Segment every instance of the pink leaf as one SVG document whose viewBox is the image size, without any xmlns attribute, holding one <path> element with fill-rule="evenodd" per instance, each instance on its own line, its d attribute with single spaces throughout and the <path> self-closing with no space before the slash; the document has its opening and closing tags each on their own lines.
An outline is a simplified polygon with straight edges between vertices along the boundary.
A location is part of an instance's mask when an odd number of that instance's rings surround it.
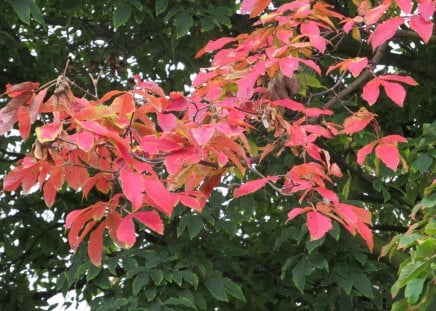
<svg viewBox="0 0 436 311">
<path fill-rule="evenodd" d="M 294 111 L 299 111 L 304 112 L 305 110 L 305 106 L 302 104 L 295 101 L 291 99 L 281 99 L 283 100 L 278 100 L 271 102 L 271 104 L 278 105 Z"/>
<path fill-rule="evenodd" d="M 163 137 L 155 137 L 154 135 L 150 135 L 142 138 L 140 143 L 141 149 L 147 153 L 152 154 L 158 154 L 162 152 L 170 152 L 175 151 L 181 149 L 180 145 L 174 141 Z"/>
<path fill-rule="evenodd" d="M 242 186 L 235 190 L 234 195 L 235 198 L 249 194 L 255 192 L 261 188 L 264 187 L 268 180 L 268 178 L 263 178 L 257 180 L 249 181 L 242 185 Z"/>
<path fill-rule="evenodd" d="M 407 139 L 402 136 L 398 135 L 389 135 L 380 139 L 381 142 L 386 143 L 394 143 L 399 142 L 406 143 L 407 141 Z"/>
<path fill-rule="evenodd" d="M 388 167 L 394 171 L 396 171 L 397 168 L 399 163 L 399 152 L 397 147 L 391 144 L 387 144 L 381 143 L 375 149 L 376 156 L 381 159 L 384 164 Z"/>
<path fill-rule="evenodd" d="M 136 240 L 136 236 L 135 229 L 133 221 L 133 215 L 129 213 L 126 217 L 121 220 L 116 231 L 116 237 L 118 241 L 121 245 L 122 247 L 129 248 L 133 246 L 135 244 Z"/>
<path fill-rule="evenodd" d="M 38 128 L 35 129 L 38 141 L 42 143 L 47 142 L 54 141 L 58 136 L 62 130 L 62 123 L 50 123 Z"/>
<path fill-rule="evenodd" d="M 366 102 L 367 100 L 368 104 L 372 106 L 377 100 L 379 96 L 379 89 L 380 83 L 379 79 L 375 78 L 370 81 L 363 87 L 362 97 Z"/>
<path fill-rule="evenodd" d="M 372 142 L 366 145 L 357 152 L 357 163 L 361 165 L 363 165 L 368 154 L 369 154 L 373 151 L 374 145 L 375 147 L 376 142 Z"/>
<path fill-rule="evenodd" d="M 335 192 L 331 191 L 331 190 L 321 187 L 316 187 L 315 190 L 317 192 L 325 199 L 326 199 L 332 202 L 336 202 L 339 200 Z"/>
<path fill-rule="evenodd" d="M 191 131 L 193 137 L 196 142 L 201 146 L 205 146 L 211 139 L 215 132 L 215 128 L 210 127 L 202 126 L 204 127 L 196 128 L 192 128 Z"/>
<path fill-rule="evenodd" d="M 298 69 L 298 59 L 294 57 L 285 57 L 287 58 L 282 58 L 279 60 L 279 64 L 280 70 L 285 76 L 291 77 L 294 73 L 294 71 Z"/>
<path fill-rule="evenodd" d="M 345 119 L 343 124 L 344 128 L 343 132 L 346 134 L 350 135 L 357 132 L 361 131 L 363 129 L 374 119 L 375 115 L 367 110 L 366 108 L 362 107 L 359 110 L 351 116 Z"/>
<path fill-rule="evenodd" d="M 76 141 L 80 149 L 84 150 L 86 152 L 90 151 L 92 149 L 94 142 L 94 135 L 91 133 L 87 131 L 83 131 L 79 133 L 78 133 L 76 137 Z"/>
<path fill-rule="evenodd" d="M 388 9 L 390 5 L 390 1 L 384 1 L 384 3 L 370 10 L 366 13 L 364 17 L 364 21 L 368 26 L 373 24 L 377 23 L 386 10 Z"/>
<path fill-rule="evenodd" d="M 263 10 L 267 8 L 271 1 L 272 0 L 243 0 L 241 4 L 241 11 L 242 13 L 246 13 L 250 12 L 250 16 L 251 18 L 255 17 L 260 14 Z"/>
<path fill-rule="evenodd" d="M 122 192 L 131 203 L 134 210 L 140 208 L 143 202 L 143 193 L 145 189 L 144 179 L 143 176 L 135 172 L 133 172 L 123 167 L 120 172 L 119 177 L 121 184 Z"/>
<path fill-rule="evenodd" d="M 427 21 L 431 20 L 430 19 L 433 15 L 435 11 L 436 2 L 435 4 L 434 0 L 422 0 L 420 1 L 419 2 L 418 11 L 421 16 Z"/>
<path fill-rule="evenodd" d="M 403 24 L 404 23 L 403 19 L 399 16 L 395 17 L 385 21 L 379 25 L 377 27 L 375 31 L 370 36 L 368 40 L 371 44 L 374 50 L 375 49 L 390 39 L 394 36 L 399 26 Z"/>
<path fill-rule="evenodd" d="M 401 9 L 401 10 L 407 14 L 409 14 L 411 12 L 413 5 L 411 0 L 395 0 L 395 1 L 397 4 Z"/>
<path fill-rule="evenodd" d="M 309 231 L 311 239 L 312 240 L 317 240 L 323 237 L 328 231 L 332 229 L 332 224 L 331 219 L 317 212 L 308 212 L 307 215 L 307 224 Z"/>
<path fill-rule="evenodd" d="M 170 131 L 177 127 L 177 119 L 175 115 L 171 113 L 158 113 L 157 116 L 158 125 L 162 128 L 163 131 Z"/>
<path fill-rule="evenodd" d="M 411 17 L 410 22 L 410 28 L 414 30 L 422 39 L 425 43 L 428 43 L 431 37 L 432 36 L 434 23 L 430 20 L 426 21 L 422 16 L 418 15 L 415 15 Z"/>
<path fill-rule="evenodd" d="M 409 76 L 402 76 L 398 75 L 386 74 L 387 75 L 382 75 L 378 77 L 381 80 L 386 80 L 400 82 L 410 85 L 415 86 L 419 84 L 411 77 Z"/>
<path fill-rule="evenodd" d="M 347 69 L 352 73 L 353 77 L 357 77 L 362 71 L 362 70 L 366 68 L 368 64 L 368 60 L 365 56 L 365 58 L 356 58 L 351 61 L 348 65 Z"/>
<path fill-rule="evenodd" d="M 396 104 L 401 107 L 403 107 L 404 101 L 406 96 L 406 92 L 403 86 L 402 86 L 398 83 L 391 82 L 385 81 L 380 82 L 383 86 L 388 97 Z"/>
<path fill-rule="evenodd" d="M 303 208 L 294 208 L 288 213 L 288 217 L 287 221 L 291 221 L 292 220 L 296 217 L 312 209 L 311 207 L 307 207 Z"/>
<path fill-rule="evenodd" d="M 133 214 L 134 217 L 140 221 L 149 228 L 154 231 L 160 234 L 163 234 L 164 228 L 163 222 L 161 218 L 157 212 L 155 211 L 141 211 L 143 212 L 138 212 Z"/>
</svg>

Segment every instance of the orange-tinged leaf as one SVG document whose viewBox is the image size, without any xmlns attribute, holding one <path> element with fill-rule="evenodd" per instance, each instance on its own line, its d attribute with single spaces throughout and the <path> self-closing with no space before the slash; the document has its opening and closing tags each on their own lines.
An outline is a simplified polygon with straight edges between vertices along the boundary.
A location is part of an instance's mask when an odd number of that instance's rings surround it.
<svg viewBox="0 0 436 311">
<path fill-rule="evenodd" d="M 157 154 L 165 152 L 172 152 L 178 150 L 182 148 L 181 145 L 173 140 L 163 137 L 157 137 L 153 135 L 147 135 L 149 136 L 142 137 L 140 144 L 142 150 L 147 153 L 152 154 Z"/>
<path fill-rule="evenodd" d="M 346 134 L 350 135 L 354 133 L 358 132 L 362 130 L 373 120 L 376 115 L 370 112 L 365 108 L 361 107 L 358 111 L 351 116 L 345 119 L 343 124 L 344 128 L 343 132 Z"/>
<path fill-rule="evenodd" d="M 144 184 L 144 189 L 147 194 L 154 203 L 156 203 L 157 207 L 168 216 L 171 215 L 175 205 L 177 204 L 177 198 L 170 193 L 165 187 L 161 181 L 157 179 L 147 178 L 142 178 L 143 186 Z"/>
<path fill-rule="evenodd" d="M 376 156 L 381 159 L 382 162 L 388 167 L 394 171 L 396 171 L 397 168 L 400 160 L 399 159 L 399 152 L 397 146 L 390 144 L 380 143 L 375 149 Z"/>
<path fill-rule="evenodd" d="M 385 0 L 382 4 L 366 12 L 364 17 L 364 21 L 367 25 L 371 25 L 377 23 L 386 10 L 389 8 L 390 4 L 390 0 Z"/>
<path fill-rule="evenodd" d="M 328 200 L 332 202 L 336 202 L 339 200 L 335 192 L 332 191 L 323 187 L 317 187 L 316 186 L 315 191 L 319 193 L 323 198 L 324 199 Z"/>
<path fill-rule="evenodd" d="M 104 231 L 106 227 L 106 223 L 107 222 L 103 221 L 98 225 L 98 227 L 91 232 L 90 235 L 88 243 L 88 255 L 90 259 L 91 263 L 98 267 L 101 266 L 102 257 L 103 249 L 103 237 Z"/>
<path fill-rule="evenodd" d="M 241 196 L 247 195 L 251 193 L 255 192 L 261 188 L 264 187 L 268 180 L 268 178 L 264 178 L 256 180 L 250 181 L 249 181 L 242 185 L 242 186 L 235 190 L 234 195 L 235 199 Z"/>
<path fill-rule="evenodd" d="M 40 143 L 50 142 L 55 140 L 58 137 L 62 130 L 62 126 L 63 124 L 59 122 L 53 122 L 55 123 L 50 123 L 45 125 L 41 127 L 36 128 L 36 132 L 37 138 Z"/>
<path fill-rule="evenodd" d="M 137 212 L 133 214 L 134 218 L 135 218 L 141 222 L 150 229 L 160 234 L 163 234 L 164 230 L 164 225 L 162 220 L 158 213 L 155 211 L 140 211 L 142 212 Z"/>
<path fill-rule="evenodd" d="M 13 85 L 9 84 L 6 85 L 6 92 L 10 98 L 16 97 L 26 92 L 31 92 L 38 88 L 40 84 L 39 83 L 31 82 L 24 82 L 17 84 Z"/>
<path fill-rule="evenodd" d="M 366 57 L 362 58 L 358 58 L 355 58 L 348 64 L 347 69 L 352 73 L 353 77 L 355 77 L 359 76 L 362 71 L 362 70 L 366 68 L 368 64 L 368 60 Z"/>
<path fill-rule="evenodd" d="M 87 131 L 83 131 L 76 134 L 76 143 L 78 144 L 79 148 L 86 152 L 90 151 L 92 148 L 94 144 L 94 134 L 91 133 Z"/>
<path fill-rule="evenodd" d="M 244 14 L 249 12 L 251 18 L 258 16 L 259 14 L 267 8 L 271 1 L 272 0 L 243 0 L 241 4 L 241 12 Z"/>
<path fill-rule="evenodd" d="M 404 76 L 388 74 L 387 74 L 377 77 L 381 80 L 386 80 L 400 82 L 410 85 L 415 86 L 419 84 L 411 77 L 409 76 Z"/>
<path fill-rule="evenodd" d="M 145 189 L 144 177 L 141 175 L 126 168 L 120 169 L 119 179 L 121 184 L 122 192 L 131 203 L 134 210 L 140 208 L 143 202 L 143 193 Z"/>
<path fill-rule="evenodd" d="M 372 252 L 373 250 L 373 235 L 372 231 L 368 228 L 368 226 L 361 222 L 358 222 L 357 225 L 357 230 L 358 232 L 365 241 L 368 247 Z"/>
<path fill-rule="evenodd" d="M 31 124 L 30 123 L 30 119 L 29 108 L 25 106 L 20 106 L 22 107 L 19 107 L 17 115 L 18 125 L 21 137 L 25 140 L 29 137 Z"/>
<path fill-rule="evenodd" d="M 284 75 L 288 77 L 292 77 L 294 73 L 298 68 L 298 58 L 292 57 L 287 57 L 283 58 L 280 58 L 279 60 L 279 64 L 280 70 Z"/>
<path fill-rule="evenodd" d="M 327 232 L 333 228 L 332 224 L 331 219 L 325 216 L 320 213 L 311 211 L 307 213 L 307 224 L 309 231 L 311 239 L 312 240 L 317 240 L 323 237 Z"/>
<path fill-rule="evenodd" d="M 55 201 L 57 191 L 51 179 L 44 183 L 43 190 L 43 195 L 45 203 L 48 207 L 52 207 Z"/>
</svg>

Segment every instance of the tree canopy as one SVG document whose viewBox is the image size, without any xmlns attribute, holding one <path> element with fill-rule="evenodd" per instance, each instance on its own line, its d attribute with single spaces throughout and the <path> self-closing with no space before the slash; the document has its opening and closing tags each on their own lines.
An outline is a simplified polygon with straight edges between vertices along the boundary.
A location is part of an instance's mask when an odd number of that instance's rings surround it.
<svg viewBox="0 0 436 311">
<path fill-rule="evenodd" d="M 13 0 L 1 2 L 0 39 L 1 86 L 0 141 L 2 188 L 0 207 L 0 309 L 25 310 L 55 308 L 46 301 L 58 293 L 76 293 L 76 301 L 86 301 L 93 310 L 287 310 L 291 309 L 324 310 L 431 310 L 435 305 L 436 194 L 435 47 L 434 24 L 435 0 L 272 1 L 268 0 L 220 1 L 54 1 Z"/>
</svg>

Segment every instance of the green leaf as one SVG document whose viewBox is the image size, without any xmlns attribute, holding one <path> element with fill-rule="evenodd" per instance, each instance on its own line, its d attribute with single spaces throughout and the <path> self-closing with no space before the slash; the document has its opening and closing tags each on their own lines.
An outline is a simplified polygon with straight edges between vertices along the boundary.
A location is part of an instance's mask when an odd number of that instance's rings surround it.
<svg viewBox="0 0 436 311">
<path fill-rule="evenodd" d="M 116 257 L 109 257 L 107 260 L 108 270 L 109 270 L 111 274 L 116 275 L 116 268 L 118 265 L 118 258 Z"/>
<path fill-rule="evenodd" d="M 18 16 L 20 20 L 26 24 L 30 24 L 30 6 L 31 0 L 10 0 L 10 5 L 11 5 Z"/>
<path fill-rule="evenodd" d="M 139 273 L 135 278 L 133 282 L 133 295 L 138 295 L 140 291 L 144 288 L 145 285 L 147 285 L 150 279 L 150 277 L 148 273 Z"/>
<path fill-rule="evenodd" d="M 322 256 L 319 252 L 315 252 L 311 254 L 310 253 L 308 260 L 310 264 L 318 269 L 325 269 L 328 273 L 329 269 L 328 263 L 324 256 Z"/>
<path fill-rule="evenodd" d="M 128 271 L 135 270 L 137 267 L 138 269 L 138 264 L 135 259 L 126 257 L 124 257 L 123 259 L 122 257 L 122 262 L 124 269 Z"/>
<path fill-rule="evenodd" d="M 187 222 L 189 238 L 192 239 L 199 234 L 201 230 L 204 226 L 204 224 L 202 220 L 199 216 L 196 215 L 196 216 L 189 217 L 188 224 Z"/>
<path fill-rule="evenodd" d="M 285 278 L 286 274 L 287 271 L 292 264 L 300 257 L 299 255 L 295 255 L 288 258 L 287 259 L 281 269 L 281 273 L 280 278 L 283 280 Z"/>
<path fill-rule="evenodd" d="M 436 235 L 436 219 L 432 218 L 426 226 L 425 225 L 424 231 L 426 234 L 431 235 Z"/>
<path fill-rule="evenodd" d="M 137 10 L 142 11 L 143 7 L 143 6 L 140 1 L 136 0 L 128 0 L 129 3 L 137 9 Z"/>
<path fill-rule="evenodd" d="M 189 31 L 193 25 L 193 20 L 192 15 L 185 11 L 182 11 L 175 16 L 173 20 L 173 23 L 176 29 L 176 38 L 178 39 L 186 35 Z"/>
<path fill-rule="evenodd" d="M 306 278 L 305 273 L 306 275 L 306 261 L 303 257 L 302 261 L 301 259 L 298 264 L 293 268 L 292 273 L 292 278 L 294 283 L 298 290 L 302 293 L 304 293 L 304 290 Z"/>
<path fill-rule="evenodd" d="M 189 217 L 187 216 L 182 216 L 177 227 L 177 237 L 180 237 L 182 235 L 186 228 L 189 220 Z"/>
<path fill-rule="evenodd" d="M 422 271 L 427 271 L 430 265 L 430 261 L 420 260 L 416 260 L 418 261 L 410 262 L 401 268 L 399 276 L 396 282 L 397 283 L 398 281 L 398 287 L 400 288 L 402 287 L 411 280 L 415 278 L 418 278 Z"/>
<path fill-rule="evenodd" d="M 156 285 L 158 285 L 162 283 L 164 275 L 161 269 L 154 269 L 150 271 L 151 278 L 153 279 Z"/>
<path fill-rule="evenodd" d="M 430 257 L 434 255 L 436 247 L 436 239 L 432 238 L 428 238 L 419 245 L 417 246 L 416 251 L 416 257 Z"/>
<path fill-rule="evenodd" d="M 167 9 L 169 0 L 157 0 L 156 3 L 156 16 L 162 13 Z"/>
<path fill-rule="evenodd" d="M 32 16 L 37 22 L 45 27 L 47 27 L 47 26 L 44 20 L 44 17 L 41 11 L 36 4 L 32 1 L 30 1 L 29 4 L 30 12 Z"/>
<path fill-rule="evenodd" d="M 354 273 L 354 288 L 355 288 L 363 295 L 369 298 L 374 298 L 373 290 L 371 282 L 366 275 L 360 272 L 358 273 Z"/>
<path fill-rule="evenodd" d="M 212 18 L 214 18 L 214 20 L 220 24 L 224 25 L 229 28 L 232 27 L 231 20 L 230 20 L 227 8 L 223 7 L 216 7 L 212 15 Z"/>
<path fill-rule="evenodd" d="M 425 173 L 430 167 L 432 165 L 433 159 L 430 154 L 426 153 L 422 153 L 424 154 L 420 154 L 416 161 L 415 161 L 413 165 L 422 173 Z"/>
<path fill-rule="evenodd" d="M 87 281 L 93 280 L 100 272 L 101 271 L 101 267 L 98 267 L 94 265 L 91 265 L 88 270 L 87 275 Z"/>
<path fill-rule="evenodd" d="M 223 278 L 219 277 L 215 277 L 213 278 L 208 278 L 204 279 L 204 284 L 209 291 L 216 300 L 228 302 L 228 297 L 226 293 L 224 285 Z"/>
<path fill-rule="evenodd" d="M 412 305 L 416 304 L 418 301 L 422 292 L 424 283 L 425 282 L 425 278 L 418 278 L 410 281 L 407 285 L 405 289 L 405 296 L 409 304 Z"/>
<path fill-rule="evenodd" d="M 298 82 L 301 86 L 305 88 L 309 87 L 318 88 L 326 88 L 326 87 L 322 85 L 318 79 L 311 75 L 303 73 L 298 73 L 294 75 L 297 77 Z"/>
<path fill-rule="evenodd" d="M 115 28 L 117 28 L 124 24 L 128 21 L 130 17 L 132 12 L 132 8 L 131 7 L 128 3 L 122 2 L 116 7 L 114 12 L 113 15 L 113 24 Z"/>
<path fill-rule="evenodd" d="M 158 254 L 155 251 L 151 251 L 147 254 L 146 259 L 146 268 L 153 268 L 160 264 L 161 263 L 161 259 Z"/>
<path fill-rule="evenodd" d="M 198 278 L 196 274 L 190 271 L 185 271 L 187 270 L 183 271 L 182 270 L 182 275 L 184 280 L 192 285 L 196 288 L 197 288 L 199 282 Z"/>
<path fill-rule="evenodd" d="M 245 302 L 247 300 L 246 299 L 240 286 L 236 283 L 231 280 L 232 279 L 227 278 L 223 278 L 223 281 L 226 292 L 237 299 L 238 299 Z"/>
<path fill-rule="evenodd" d="M 144 291 L 143 291 L 146 297 L 149 302 L 153 300 L 156 297 L 157 291 L 156 287 L 152 287 L 148 289 L 147 289 Z"/>
<path fill-rule="evenodd" d="M 215 23 L 208 17 L 206 17 L 201 19 L 201 31 L 203 32 L 207 32 L 211 30 L 215 27 Z"/>
<path fill-rule="evenodd" d="M 406 300 L 404 299 L 402 299 L 396 302 L 392 305 L 391 311 L 401 311 L 408 310 L 408 304 Z"/>
<path fill-rule="evenodd" d="M 184 297 L 180 298 L 171 297 L 164 302 L 165 305 L 171 305 L 180 306 L 191 307 L 191 308 L 195 307 L 195 306 L 192 301 Z"/>
<path fill-rule="evenodd" d="M 408 234 L 402 235 L 399 241 L 398 248 L 407 248 L 409 247 L 417 241 L 421 236 L 421 235 L 417 233 L 412 233 L 414 234 Z"/>
<path fill-rule="evenodd" d="M 182 281 L 183 275 L 181 271 L 173 271 L 173 274 L 172 272 L 174 282 L 179 286 L 182 286 Z"/>
</svg>

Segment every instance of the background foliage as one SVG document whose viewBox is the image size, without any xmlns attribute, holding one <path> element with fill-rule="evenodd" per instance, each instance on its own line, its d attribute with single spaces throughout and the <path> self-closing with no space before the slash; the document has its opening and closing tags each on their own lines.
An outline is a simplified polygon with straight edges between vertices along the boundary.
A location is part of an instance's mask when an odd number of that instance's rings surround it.
<svg viewBox="0 0 436 311">
<path fill-rule="evenodd" d="M 351 151 L 350 144 L 364 145 L 374 138 L 364 134 L 350 142 L 340 138 L 328 142 L 326 147 L 348 175 L 337 187 L 345 199 L 362 201 L 373 213 L 377 248 L 370 254 L 363 243 L 338 227 L 321 240 L 311 242 L 301 219 L 284 225 L 285 214 L 294 203 L 294 199 L 280 196 L 268 188 L 250 196 L 233 199 L 227 191 L 215 192 L 202 214 L 195 214 L 180 207 L 169 221 L 163 237 L 141 231 L 135 249 L 119 252 L 115 247 L 109 249 L 102 268 L 95 268 L 86 257 L 86 249 L 81 248 L 72 256 L 64 239 L 64 217 L 69 211 L 101 199 L 98 193 L 91 193 L 88 202 L 82 202 L 80 195 L 65 189 L 53 208 L 47 211 L 39 192 L 24 197 L 17 193 L 2 193 L 0 206 L 0 309 L 5 310 L 23 310 L 47 307 L 47 299 L 60 292 L 76 291 L 79 300 L 86 300 L 96 311 L 141 308 L 155 310 L 211 309 L 218 307 L 224 310 L 288 310 L 291 304 L 310 310 L 384 310 L 392 307 L 391 286 L 398 292 L 396 308 L 401 311 L 405 303 L 416 304 L 422 297 L 416 290 L 423 287 L 431 298 L 430 285 L 434 282 L 435 214 L 434 180 L 436 171 L 434 142 L 436 137 L 435 106 L 436 61 L 435 40 L 423 46 L 417 37 L 399 37 L 379 62 L 419 81 L 419 86 L 409 90 L 407 102 L 403 109 L 395 107 L 385 98 L 373 108 L 386 135 L 401 134 L 408 138 L 408 143 L 402 147 L 401 154 L 410 168 L 395 175 L 375 159 L 374 166 L 380 174 L 376 176 L 355 166 L 355 154 Z M 234 1 L 84 1 L 51 1 L 12 0 L 0 2 L 0 85 L 28 80 L 49 81 L 63 71 L 67 58 L 72 58 L 67 72 L 83 89 L 94 90 L 89 74 L 95 76 L 100 72 L 99 93 L 129 84 L 129 71 L 159 82 L 167 90 L 183 89 L 192 74 L 208 63 L 206 57 L 194 61 L 193 56 L 210 39 L 251 30 L 248 17 L 235 14 L 237 7 Z M 0 137 L 0 171 L 4 172 L 30 148 L 31 141 L 11 149 L 19 137 Z M 346 37 L 334 55 L 341 56 L 371 56 L 371 48 Z M 266 160 L 259 169 L 270 175 L 293 163 L 291 157 L 282 155 Z M 356 6 L 350 1 L 327 1 L 343 14 L 353 16 Z M 411 222 L 420 224 L 406 234 L 398 236 L 384 251 L 388 255 L 379 259 L 381 248 L 395 235 L 406 231 Z M 357 107 L 360 99 L 351 96 L 346 105 Z M 422 308 L 430 308 L 429 304 L 424 301 Z M 332 83 L 326 77 L 322 84 Z M 399 265 L 403 272 L 396 276 Z M 325 59 L 326 68 L 332 61 Z M 411 221 L 411 212 L 417 216 Z"/>
</svg>

